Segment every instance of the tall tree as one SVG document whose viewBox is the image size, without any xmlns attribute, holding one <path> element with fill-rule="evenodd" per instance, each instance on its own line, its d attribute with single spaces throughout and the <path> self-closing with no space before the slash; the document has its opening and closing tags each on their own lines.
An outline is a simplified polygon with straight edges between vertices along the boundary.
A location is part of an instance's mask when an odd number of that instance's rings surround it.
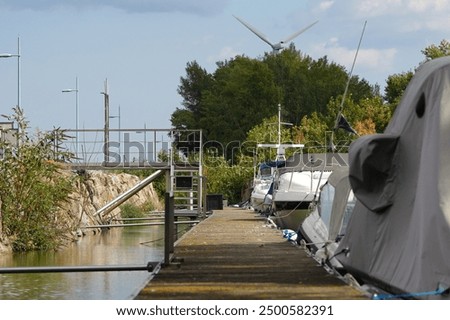
<svg viewBox="0 0 450 320">
<path fill-rule="evenodd" d="M 181 78 L 180 81 L 181 83 L 178 89 L 178 93 L 183 97 L 183 106 L 194 113 L 200 113 L 200 105 L 202 98 L 202 92 L 210 88 L 213 82 L 212 74 L 211 75 L 195 61 L 194 61 L 187 64 L 186 71 L 187 75 L 186 78 Z"/>
<path fill-rule="evenodd" d="M 276 95 L 276 88 L 273 79 L 273 75 L 266 65 L 257 60 L 239 56 L 231 60 L 220 65 L 214 74 L 214 83 L 209 90 L 206 91 L 202 100 L 202 117 L 200 121 L 201 128 L 204 129 L 209 140 L 216 140 L 225 144 L 235 141 L 244 141 L 248 131 L 254 126 L 261 122 L 262 119 L 271 115 L 276 114 L 277 110 Z"/>
<path fill-rule="evenodd" d="M 188 63 L 186 67 L 186 77 L 181 77 L 178 89 L 178 93 L 182 96 L 183 100 L 182 104 L 185 109 L 181 109 L 177 108 L 175 112 L 172 114 L 171 119 L 172 125 L 177 128 L 184 128 L 197 129 L 199 125 L 198 121 L 201 117 L 201 102 L 203 93 L 210 88 L 213 83 L 212 75 L 210 74 L 195 61 Z"/>
<path fill-rule="evenodd" d="M 391 105 L 392 110 L 394 110 L 398 104 L 406 88 L 414 74 L 416 70 L 390 75 L 386 81 L 385 93 L 384 97 L 387 102 Z M 420 51 L 425 57 L 425 61 L 427 61 L 441 57 L 450 55 L 450 42 L 444 39 L 437 45 L 433 44 Z"/>
<path fill-rule="evenodd" d="M 326 113 L 326 106 L 330 98 L 343 94 L 348 77 L 345 68 L 333 62 L 329 62 L 326 56 L 315 60 L 295 49 L 295 47 L 292 43 L 289 48 L 276 55 L 271 55 L 267 54 L 264 58 L 263 62 L 268 64 L 275 75 L 275 80 L 280 92 L 279 102 L 283 105 L 283 110 L 287 121 L 298 124 L 304 115 L 309 115 L 313 112 Z M 357 100 L 373 96 L 374 89 L 365 80 L 361 80 L 355 75 L 351 80 L 349 90 Z"/>
<path fill-rule="evenodd" d="M 385 93 L 384 97 L 387 102 L 388 103 L 396 106 L 399 102 L 403 93 L 410 81 L 414 74 L 412 71 L 405 72 L 391 75 L 390 75 L 386 81 Z"/>
</svg>

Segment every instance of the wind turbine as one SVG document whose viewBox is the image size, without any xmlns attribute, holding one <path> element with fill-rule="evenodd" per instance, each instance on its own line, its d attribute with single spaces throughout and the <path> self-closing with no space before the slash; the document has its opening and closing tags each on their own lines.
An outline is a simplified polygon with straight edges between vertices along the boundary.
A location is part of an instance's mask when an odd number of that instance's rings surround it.
<svg viewBox="0 0 450 320">
<path fill-rule="evenodd" d="M 309 29 L 310 28 L 318 22 L 319 21 L 316 21 L 308 26 L 294 33 L 293 34 L 277 43 L 272 43 L 265 35 L 249 24 L 240 18 L 236 16 L 233 15 L 235 18 L 262 40 L 271 46 L 273 50 L 273 53 L 277 53 L 282 49 L 283 49 L 285 44 L 291 41 L 302 33 Z"/>
</svg>

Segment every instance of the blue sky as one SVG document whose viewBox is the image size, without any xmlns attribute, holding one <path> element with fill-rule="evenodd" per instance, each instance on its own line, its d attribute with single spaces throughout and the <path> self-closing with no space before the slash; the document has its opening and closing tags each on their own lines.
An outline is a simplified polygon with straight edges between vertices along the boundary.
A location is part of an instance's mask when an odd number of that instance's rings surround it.
<svg viewBox="0 0 450 320">
<path fill-rule="evenodd" d="M 414 69 L 423 58 L 421 50 L 428 46 L 450 38 L 450 0 L 213 0 L 11 0 L 0 0 L 0 53 L 17 53 L 17 36 L 21 38 L 21 104 L 32 128 L 49 129 L 53 127 L 75 128 L 75 94 L 60 91 L 75 86 L 75 77 L 79 79 L 79 128 L 103 128 L 103 82 L 108 78 L 111 115 L 115 115 L 121 106 L 121 128 L 170 128 L 170 114 L 181 104 L 181 98 L 177 93 L 180 77 L 185 75 L 186 63 L 195 60 L 212 73 L 215 69 L 215 63 L 242 54 L 256 59 L 272 49 L 236 20 L 233 15 L 241 17 L 276 42 L 319 19 L 317 24 L 294 40 L 296 47 L 316 59 L 327 54 L 329 59 L 350 68 L 364 22 L 368 22 L 354 73 L 372 84 L 377 83 L 383 87 L 388 75 Z M 17 58 L 0 59 L 0 113 L 9 114 L 17 101 Z M 111 128 L 118 125 L 117 119 L 111 119 Z"/>
</svg>

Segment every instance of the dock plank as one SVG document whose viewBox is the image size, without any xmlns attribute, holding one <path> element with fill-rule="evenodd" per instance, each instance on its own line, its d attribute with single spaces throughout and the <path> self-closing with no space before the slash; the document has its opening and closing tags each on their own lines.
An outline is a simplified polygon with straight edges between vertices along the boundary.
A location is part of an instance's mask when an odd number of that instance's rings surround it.
<svg viewBox="0 0 450 320">
<path fill-rule="evenodd" d="M 315 300 L 326 299 L 330 300 L 345 299 L 366 299 L 363 293 L 328 273 L 302 250 L 283 239 L 280 231 L 270 227 L 263 218 L 257 215 L 252 211 L 233 208 L 228 208 L 215 212 L 208 218 L 192 229 L 176 243 L 175 256 L 184 260 L 179 266 L 172 265 L 164 268 L 141 290 L 135 299 L 164 300 L 175 299 L 215 300 L 226 299 L 310 299 Z"/>
</svg>

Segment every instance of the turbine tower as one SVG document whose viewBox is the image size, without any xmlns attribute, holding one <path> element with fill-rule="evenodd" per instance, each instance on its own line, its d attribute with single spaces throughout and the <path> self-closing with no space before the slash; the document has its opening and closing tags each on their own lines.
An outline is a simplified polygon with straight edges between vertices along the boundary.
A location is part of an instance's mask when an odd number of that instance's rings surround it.
<svg viewBox="0 0 450 320">
<path fill-rule="evenodd" d="M 256 35 L 262 40 L 271 46 L 273 50 L 273 53 L 278 53 L 280 50 L 284 48 L 284 45 L 288 43 L 301 34 L 310 28 L 318 22 L 319 21 L 316 21 L 308 26 L 296 32 L 284 39 L 277 43 L 272 43 L 265 35 L 249 24 L 240 18 L 236 16 L 233 15 L 236 19 Z"/>
</svg>

